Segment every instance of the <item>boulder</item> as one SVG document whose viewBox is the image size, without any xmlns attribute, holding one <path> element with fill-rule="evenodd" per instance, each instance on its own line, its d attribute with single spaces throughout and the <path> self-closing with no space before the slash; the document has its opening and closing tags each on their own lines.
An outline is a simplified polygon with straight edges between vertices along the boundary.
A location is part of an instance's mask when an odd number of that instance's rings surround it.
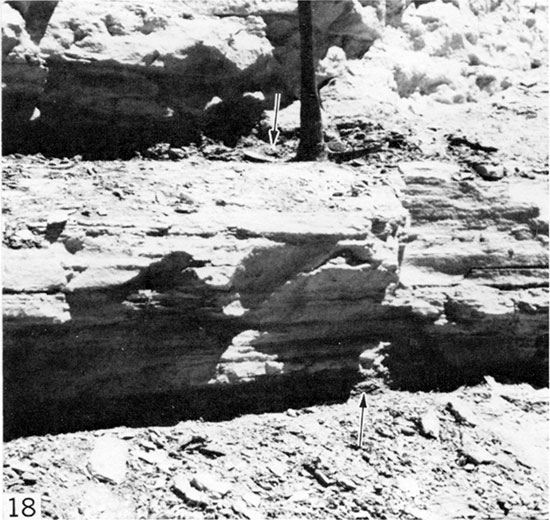
<svg viewBox="0 0 550 520">
<path fill-rule="evenodd" d="M 429 409 L 420 416 L 419 420 L 420 424 L 421 432 L 425 437 L 439 439 L 440 435 L 440 422 L 436 410 L 432 409 Z"/>
<path fill-rule="evenodd" d="M 128 456 L 128 447 L 126 442 L 110 436 L 105 436 L 97 439 L 89 458 L 88 467 L 91 474 L 100 480 L 116 484 L 123 482 L 126 476 L 126 467 Z"/>
</svg>

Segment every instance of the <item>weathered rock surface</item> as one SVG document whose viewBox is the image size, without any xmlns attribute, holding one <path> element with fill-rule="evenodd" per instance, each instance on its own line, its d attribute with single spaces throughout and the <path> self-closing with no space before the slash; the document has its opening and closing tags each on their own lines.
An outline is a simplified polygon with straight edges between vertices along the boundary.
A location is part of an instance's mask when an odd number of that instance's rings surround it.
<svg viewBox="0 0 550 520">
<path fill-rule="evenodd" d="M 400 288 L 391 304 L 403 307 L 408 305 L 419 324 L 408 337 L 394 340 L 406 350 L 416 351 L 417 344 L 430 345 L 434 366 L 440 357 L 452 368 L 445 378 L 462 377 L 471 365 L 477 370 L 494 370 L 509 364 L 510 374 L 517 370 L 525 370 L 534 374 L 547 362 L 548 269 L 547 231 L 543 222 L 547 221 L 546 183 L 530 184 L 523 179 L 513 178 L 498 184 L 478 178 L 462 181 L 457 166 L 435 162 L 410 162 L 399 165 L 402 176 L 396 179 L 404 205 L 411 213 L 411 225 L 404 240 L 404 255 L 400 267 Z M 525 230 L 525 234 L 517 235 L 518 226 Z"/>
<path fill-rule="evenodd" d="M 82 154 L 97 158 L 129 157 L 161 142 L 176 147 L 201 140 L 201 133 L 233 146 L 240 137 L 254 132 L 267 139 L 261 122 L 263 111 L 272 107 L 274 92 L 282 92 L 282 109 L 299 98 L 299 40 L 296 2 L 289 0 L 251 1 L 176 1 L 140 3 L 63 0 L 57 3 L 14 1 L 2 4 L 3 34 L 3 64 L 4 152 L 41 152 L 63 156 Z M 476 101 L 521 84 L 527 69 L 543 66 L 547 43 L 545 6 L 513 2 L 415 2 L 395 0 L 314 1 L 315 54 L 324 106 L 332 114 L 377 112 L 409 107 L 409 98 L 428 97 L 439 106 Z"/>
<path fill-rule="evenodd" d="M 30 177 L 19 179 L 21 189 L 7 191 L 4 201 L 10 229 L 30 229 L 42 247 L 4 251 L 6 396 L 8 414 L 20 417 L 20 410 L 31 408 L 42 417 L 44 409 L 62 401 L 79 407 L 75 415 L 109 416 L 107 409 L 95 409 L 97 402 L 161 395 L 202 388 L 206 393 L 231 384 L 295 377 L 341 377 L 332 389 L 338 394 L 351 380 L 343 373 L 355 374 L 365 336 L 379 336 L 385 311 L 382 302 L 387 287 L 398 280 L 398 249 L 396 235 L 405 222 L 406 213 L 389 186 L 381 186 L 368 195 L 353 198 L 331 197 L 347 189 L 357 179 L 355 171 L 328 164 L 312 171 L 310 165 L 236 165 L 183 163 L 158 170 L 154 163 L 107 163 L 101 174 L 79 175 L 89 167 L 84 162 L 53 180 L 47 165 L 29 165 Z M 70 214 L 55 242 L 46 241 L 48 215 L 60 209 Z M 58 195 L 47 204 L 43 196 L 54 188 Z M 204 413 L 224 412 L 222 404 Z M 190 212 L 178 212 L 184 199 Z"/>
<path fill-rule="evenodd" d="M 16 161 L 27 175 L 13 175 L 13 161 L 5 165 L 10 184 L 4 195 L 4 360 L 6 429 L 12 433 L 47 427 L 57 429 L 147 420 L 146 413 L 160 413 L 160 402 L 174 415 L 227 415 L 237 408 L 260 409 L 315 397 L 344 395 L 358 373 L 360 352 L 382 340 L 391 343 L 388 363 L 399 383 L 427 385 L 450 372 L 449 382 L 504 372 L 543 381 L 548 311 L 544 240 L 536 236 L 545 217 L 534 200 L 513 201 L 507 190 L 519 190 L 519 179 L 498 185 L 477 179 L 466 184 L 452 179 L 454 168 L 436 163 L 402 163 L 402 176 L 346 197 L 349 187 L 368 177 L 368 172 L 329 164 L 285 164 L 208 163 L 195 160 L 163 164 L 139 161 L 106 163 L 94 170 L 87 162 L 76 162 L 69 170 L 53 170 L 45 162 L 30 158 Z M 14 248 L 10 233 L 31 232 L 36 247 Z M 519 224 L 533 227 L 533 238 L 520 240 L 510 231 Z M 265 396 L 270 389 L 277 389 L 269 402 Z M 407 227 L 407 206 L 413 218 Z M 472 277 L 477 267 L 484 276 Z M 61 227 L 51 234 L 52 222 Z M 522 179 L 532 189 L 534 181 Z"/>
<path fill-rule="evenodd" d="M 50 19 L 40 10 L 29 10 L 26 2 L 3 3 L 3 83 L 4 106 L 8 108 L 9 119 L 5 121 L 4 151 L 27 151 L 34 146 L 50 153 L 66 154 L 87 153 L 112 157 L 127 156 L 160 142 L 169 142 L 175 146 L 199 140 L 200 132 L 233 145 L 242 134 L 248 134 L 260 120 L 263 110 L 272 104 L 272 96 L 275 91 L 283 93 L 283 104 L 299 95 L 299 42 L 296 2 L 283 0 L 264 2 L 213 2 L 177 1 L 137 4 L 130 2 L 105 3 L 64 0 L 58 3 Z M 340 46 L 349 57 L 360 57 L 380 34 L 381 24 L 375 9 L 355 1 L 339 2 L 315 3 L 315 24 L 319 59 L 325 55 L 329 46 Z M 45 32 L 38 35 L 34 27 L 38 21 L 46 24 Z M 215 97 L 219 102 L 215 111 L 208 108 Z M 33 121 L 28 122 L 36 106 L 40 108 Z M 253 91 L 263 91 L 262 96 L 249 95 Z"/>
</svg>

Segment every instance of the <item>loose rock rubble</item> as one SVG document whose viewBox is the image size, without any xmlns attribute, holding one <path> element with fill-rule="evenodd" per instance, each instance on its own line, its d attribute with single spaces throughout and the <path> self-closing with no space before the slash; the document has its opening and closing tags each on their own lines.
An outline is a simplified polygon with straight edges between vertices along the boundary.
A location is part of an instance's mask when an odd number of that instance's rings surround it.
<svg viewBox="0 0 550 520">
<path fill-rule="evenodd" d="M 409 393 L 383 389 L 367 396 L 369 404 L 363 447 L 357 446 L 359 395 L 352 395 L 347 403 L 322 405 L 280 413 L 249 415 L 222 422 L 185 421 L 170 427 L 126 428 L 17 439 L 4 444 L 4 490 L 8 492 L 32 492 L 42 494 L 44 517 L 58 519 L 180 519 L 241 518 L 252 520 L 299 518 L 443 520 L 467 517 L 472 519 L 503 518 L 542 520 L 548 516 L 548 389 L 535 390 L 528 385 L 502 385 L 489 378 L 489 383 L 448 393 Z M 423 431 L 405 434 L 399 430 L 404 421 L 415 422 L 420 416 L 427 431 L 428 419 L 440 426 L 439 437 L 425 438 Z M 459 422 L 445 404 L 450 401 L 467 406 L 476 418 L 476 428 Z M 215 458 L 190 447 L 204 445 L 206 439 L 225 449 Z M 104 474 L 122 462 L 126 446 L 128 450 L 124 480 Z M 102 458 L 102 471 L 89 472 L 85 464 L 99 455 L 110 454 L 111 464 Z M 144 453 L 156 460 L 162 452 L 165 464 L 154 464 Z M 502 394 L 519 397 L 514 402 L 500 398 Z"/>
</svg>

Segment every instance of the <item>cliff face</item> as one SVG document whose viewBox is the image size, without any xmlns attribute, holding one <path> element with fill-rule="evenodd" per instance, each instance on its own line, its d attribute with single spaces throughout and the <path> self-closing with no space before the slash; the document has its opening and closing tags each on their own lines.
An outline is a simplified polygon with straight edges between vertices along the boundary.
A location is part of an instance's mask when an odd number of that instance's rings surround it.
<svg viewBox="0 0 550 520">
<path fill-rule="evenodd" d="M 282 109 L 299 98 L 299 37 L 295 0 L 248 1 L 172 0 L 164 2 L 87 2 L 66 0 L 39 2 L 13 1 L 2 4 L 3 38 L 3 61 L 4 153 L 42 152 L 63 157 L 79 154 L 93 158 L 128 158 L 160 142 L 177 146 L 199 141 L 204 134 L 233 146 L 240 137 L 254 132 L 267 141 L 261 122 L 263 111 L 273 106 L 273 93 L 282 92 Z M 314 31 L 319 81 L 328 114 L 384 112 L 384 103 L 407 110 L 409 98 L 424 96 L 443 104 L 473 102 L 506 89 L 522 80 L 515 72 L 543 66 L 546 60 L 547 32 L 545 6 L 528 2 L 470 0 L 462 2 L 383 0 L 314 1 Z"/>
<path fill-rule="evenodd" d="M 158 142 L 168 142 L 176 146 L 200 140 L 200 132 L 233 145 L 241 135 L 249 134 L 258 123 L 264 109 L 272 106 L 274 92 L 282 92 L 284 105 L 296 99 L 299 91 L 299 39 L 295 1 L 241 2 L 119 2 L 109 3 L 65 0 L 58 3 L 51 18 L 23 2 L 4 3 L 4 106 L 9 108 L 4 125 L 4 152 L 40 151 L 63 155 L 82 153 L 98 157 L 127 157 Z M 379 33 L 380 25 L 374 8 L 351 2 L 320 2 L 314 7 L 319 59 L 325 55 L 329 45 L 341 45 L 350 57 L 362 56 Z"/>
<path fill-rule="evenodd" d="M 334 165 L 213 163 L 189 160 L 176 163 L 129 162 L 91 163 L 25 158 L 6 162 L 4 265 L 4 370 L 6 425 L 8 436 L 30 431 L 59 430 L 144 420 L 148 417 L 219 416 L 237 411 L 269 409 L 284 403 L 343 396 L 358 375 L 360 352 L 390 342 L 387 362 L 396 382 L 411 386 L 433 383 L 426 374 L 447 370 L 463 381 L 490 373 L 506 373 L 541 380 L 546 372 L 541 360 L 548 314 L 545 264 L 546 229 L 536 200 L 512 200 L 519 185 L 453 181 L 454 168 L 438 163 L 402 163 L 403 174 L 389 184 L 373 183 L 369 173 Z M 413 216 L 409 228 L 406 206 Z"/>
<path fill-rule="evenodd" d="M 240 411 L 269 409 L 346 396 L 360 368 L 381 353 L 393 383 L 410 388 L 430 388 L 475 381 L 485 374 L 503 375 L 547 384 L 548 281 L 547 277 L 548 215 L 541 142 L 545 132 L 543 111 L 490 97 L 504 88 L 519 95 L 536 85 L 515 80 L 515 87 L 493 62 L 509 71 L 535 67 L 541 11 L 511 5 L 472 1 L 457 6 L 440 2 L 317 2 L 315 17 L 320 79 L 340 78 L 323 89 L 324 107 L 352 154 L 380 141 L 374 122 L 433 108 L 442 120 L 468 99 L 467 114 L 515 113 L 529 120 L 508 132 L 529 140 L 504 139 L 496 161 L 533 153 L 537 174 L 522 166 L 495 183 L 466 172 L 468 163 L 428 134 L 429 156 L 447 158 L 449 162 L 401 162 L 393 175 L 389 175 L 401 155 L 385 141 L 380 157 L 355 160 L 353 166 L 206 162 L 190 149 L 168 148 L 166 155 L 180 162 L 49 160 L 40 155 L 5 159 L 3 286 L 6 435 L 129 423 L 169 421 L 187 416 L 217 418 Z M 298 34 L 294 1 L 212 2 L 65 2 L 55 3 L 13 2 L 3 5 L 3 102 L 4 152 L 45 152 L 67 156 L 85 152 L 94 157 L 125 157 L 156 143 L 184 144 L 206 135 L 232 144 L 240 135 L 262 131 L 258 123 L 274 92 L 283 92 L 283 107 L 297 97 Z M 295 102 L 280 112 L 282 133 L 295 134 L 299 107 Z M 484 28 L 473 21 L 474 11 L 500 20 Z M 500 139 L 511 117 L 494 122 L 489 130 Z M 477 97 L 486 96 L 487 112 L 471 110 Z M 214 157 L 217 145 L 204 145 L 201 154 Z M 437 130 L 441 135 L 456 131 L 451 122 Z M 372 122 L 356 128 L 357 115 Z M 484 115 L 476 131 L 486 134 Z M 404 136 L 395 131 L 392 146 Z M 504 39 L 512 50 L 501 50 Z"/>
<path fill-rule="evenodd" d="M 331 203 L 331 194 L 344 191 L 356 180 L 353 171 L 327 165 L 313 173 L 307 165 L 263 166 L 213 164 L 195 165 L 186 162 L 159 168 L 151 163 L 111 164 L 88 176 L 85 162 L 53 179 L 48 165 L 29 165 L 30 179 L 19 178 L 17 189 L 6 192 L 6 209 L 11 215 L 7 239 L 12 245 L 4 250 L 4 283 L 6 412 L 14 422 L 7 421 L 16 431 L 24 417 L 19 410 L 28 409 L 29 423 L 49 422 L 43 410 L 77 405 L 77 425 L 95 403 L 184 393 L 203 388 L 205 394 L 232 384 L 297 377 L 341 378 L 335 388 L 345 388 L 357 371 L 357 359 L 367 337 L 378 337 L 386 287 L 397 280 L 397 234 L 407 215 L 388 187 L 378 187 L 372 195 Z M 116 416 L 116 409 L 89 412 L 93 421 Z M 44 199 L 46 186 L 58 192 L 51 204 Z M 34 242 L 25 241 L 24 230 L 31 231 Z M 58 413 L 59 429 L 67 417 Z M 253 401 L 259 397 L 253 392 L 247 398 Z"/>
<path fill-rule="evenodd" d="M 465 176 L 456 165 L 427 161 L 400 164 L 401 177 L 395 182 L 400 186 L 403 203 L 411 214 L 411 225 L 404 239 L 404 254 L 400 269 L 400 282 L 403 288 L 396 292 L 392 305 L 408 305 L 421 324 L 406 335 L 394 339 L 394 369 L 402 383 L 418 386 L 468 380 L 470 375 L 500 371 L 513 377 L 522 374 L 544 384 L 548 377 L 540 370 L 547 365 L 548 326 L 546 321 L 548 312 L 548 213 L 546 197 L 546 184 L 542 179 L 537 185 L 520 178 L 512 178 L 501 184 Z"/>
</svg>

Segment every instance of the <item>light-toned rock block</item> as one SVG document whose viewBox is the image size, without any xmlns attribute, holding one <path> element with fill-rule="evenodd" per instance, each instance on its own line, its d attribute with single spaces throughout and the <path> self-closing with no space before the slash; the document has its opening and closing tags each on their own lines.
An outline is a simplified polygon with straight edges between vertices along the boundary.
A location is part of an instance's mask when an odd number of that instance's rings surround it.
<svg viewBox="0 0 550 520">
<path fill-rule="evenodd" d="M 3 270 L 2 277 L 3 291 L 8 292 L 49 292 L 62 290 L 67 284 L 66 272 L 62 266 L 62 260 L 58 255 L 47 249 L 31 249 L 11 250 L 3 247 L 2 256 L 2 266 Z"/>
</svg>

